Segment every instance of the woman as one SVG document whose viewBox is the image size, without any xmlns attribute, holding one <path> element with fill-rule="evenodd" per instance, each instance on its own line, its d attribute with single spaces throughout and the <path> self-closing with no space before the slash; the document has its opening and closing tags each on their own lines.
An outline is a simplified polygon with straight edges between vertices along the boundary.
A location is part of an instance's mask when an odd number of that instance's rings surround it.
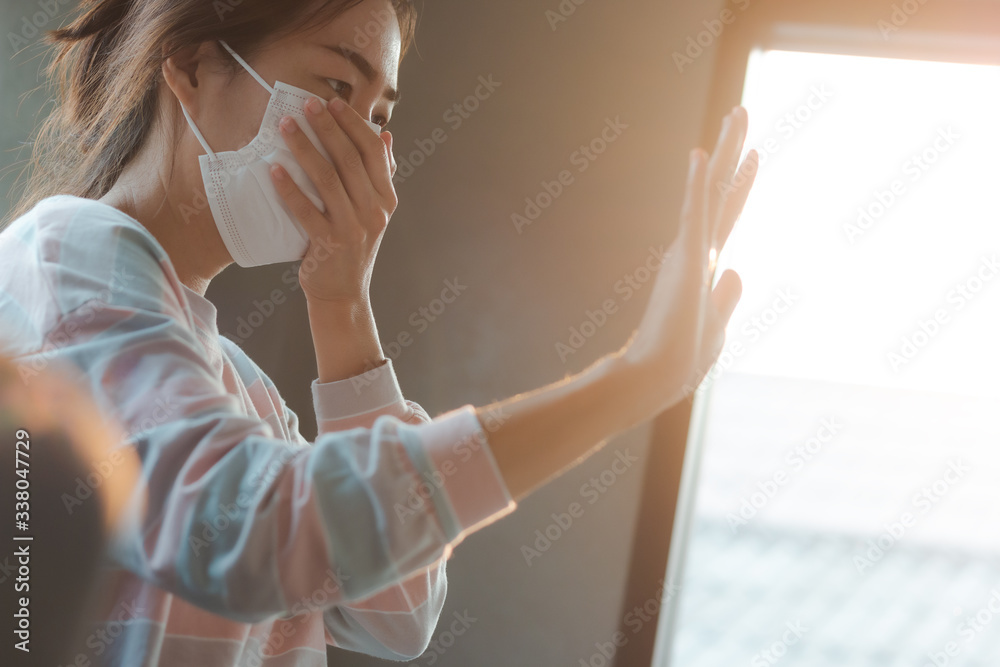
<svg viewBox="0 0 1000 667">
<path fill-rule="evenodd" d="M 396 206 L 390 133 L 368 129 L 388 122 L 396 96 L 398 64 L 412 38 L 415 11 L 406 0 L 241 1 L 167 0 L 97 0 L 70 27 L 56 32 L 58 55 L 50 75 L 63 84 L 58 108 L 40 131 L 34 172 L 17 218 L 0 236 L 0 314 L 10 340 L 0 351 L 14 357 L 26 382 L 53 357 L 72 362 L 101 405 L 124 425 L 142 462 L 148 506 L 121 521 L 102 624 L 82 651 L 94 665 L 325 665 L 325 643 L 396 660 L 417 657 L 428 645 L 446 594 L 445 561 L 463 537 L 513 511 L 520 499 L 594 452 L 610 437 L 674 405 L 704 375 L 719 352 L 726 322 L 740 295 L 739 279 L 728 271 L 712 290 L 714 249 L 721 248 L 747 197 L 757 156 L 751 152 L 738 188 L 730 186 L 746 134 L 745 111 L 729 114 L 715 154 L 693 151 L 681 232 L 659 274 L 643 321 L 626 346 L 573 377 L 490 406 L 461 406 L 432 420 L 419 405 L 402 397 L 390 361 L 382 356 L 368 298 L 369 279 L 381 237 Z M 320 371 L 312 387 L 320 435 L 309 444 L 271 381 L 238 347 L 217 333 L 215 307 L 203 296 L 211 279 L 234 261 L 249 266 L 303 258 L 299 273 Z M 305 104 L 314 95 L 319 103 L 315 114 Z M 281 117 L 296 116 L 289 132 Z"/>
</svg>

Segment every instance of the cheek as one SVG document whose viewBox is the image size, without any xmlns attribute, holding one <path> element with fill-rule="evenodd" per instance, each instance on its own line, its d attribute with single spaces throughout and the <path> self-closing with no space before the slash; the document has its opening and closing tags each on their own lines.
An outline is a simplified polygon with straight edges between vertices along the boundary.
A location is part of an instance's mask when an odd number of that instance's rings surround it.
<svg viewBox="0 0 1000 667">
<path fill-rule="evenodd" d="M 255 138 L 260 130 L 269 97 L 266 91 L 258 86 L 260 95 L 228 95 L 224 101 L 218 102 L 216 106 L 217 112 L 213 114 L 213 121 L 218 139 L 219 147 L 212 143 L 212 149 L 219 151 L 230 151 L 242 149 Z"/>
</svg>

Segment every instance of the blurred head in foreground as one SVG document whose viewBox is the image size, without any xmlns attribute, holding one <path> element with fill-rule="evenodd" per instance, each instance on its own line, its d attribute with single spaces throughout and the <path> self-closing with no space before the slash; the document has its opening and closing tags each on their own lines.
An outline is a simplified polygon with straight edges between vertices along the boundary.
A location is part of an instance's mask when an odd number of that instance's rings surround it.
<svg viewBox="0 0 1000 667">
<path fill-rule="evenodd" d="M 133 449 L 120 446 L 125 441 L 119 428 L 105 421 L 89 396 L 76 387 L 54 364 L 28 382 L 23 381 L 14 365 L 0 356 L 0 497 L 4 515 L 0 520 L 0 588 L 3 592 L 5 625 L 2 654 L 11 656 L 0 661 L 4 665 L 67 665 L 78 648 L 100 585 L 100 566 L 105 546 L 126 503 L 131 498 L 141 467 Z"/>
</svg>

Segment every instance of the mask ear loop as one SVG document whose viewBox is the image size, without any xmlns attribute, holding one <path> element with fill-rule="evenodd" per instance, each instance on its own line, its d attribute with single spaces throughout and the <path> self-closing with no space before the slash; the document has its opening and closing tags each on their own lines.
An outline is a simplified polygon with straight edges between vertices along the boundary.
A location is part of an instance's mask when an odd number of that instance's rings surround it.
<svg viewBox="0 0 1000 667">
<path fill-rule="evenodd" d="M 273 96 L 275 90 L 261 77 L 254 71 L 252 67 L 229 46 L 225 41 L 220 39 L 219 41 L 225 48 L 266 90 Z M 183 104 L 181 104 L 182 111 L 188 123 L 199 142 L 213 161 L 217 158 L 212 150 L 198 128 L 191 118 Z"/>
<path fill-rule="evenodd" d="M 183 104 L 181 103 L 182 111 L 191 129 L 209 156 L 212 161 L 216 160 L 216 156 L 199 130 L 191 118 Z"/>
<path fill-rule="evenodd" d="M 218 40 L 235 59 L 272 95 L 274 94 L 274 88 L 267 83 L 260 75 L 223 40 Z M 371 127 L 376 134 L 381 134 L 382 128 L 376 123 L 366 120 L 365 122 Z"/>
<path fill-rule="evenodd" d="M 219 41 L 234 58 L 266 89 L 269 93 L 273 95 L 274 89 L 239 56 L 225 41 L 220 39 Z"/>
</svg>

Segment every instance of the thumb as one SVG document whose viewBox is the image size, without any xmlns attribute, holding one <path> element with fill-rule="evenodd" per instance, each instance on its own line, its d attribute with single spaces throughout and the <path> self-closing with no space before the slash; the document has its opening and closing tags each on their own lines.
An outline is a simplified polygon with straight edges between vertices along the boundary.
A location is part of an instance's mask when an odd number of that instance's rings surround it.
<svg viewBox="0 0 1000 667">
<path fill-rule="evenodd" d="M 726 270 L 720 278 L 712 294 L 712 300 L 720 316 L 720 327 L 725 328 L 740 299 L 742 292 L 742 283 L 738 274 L 732 270 Z"/>
</svg>

